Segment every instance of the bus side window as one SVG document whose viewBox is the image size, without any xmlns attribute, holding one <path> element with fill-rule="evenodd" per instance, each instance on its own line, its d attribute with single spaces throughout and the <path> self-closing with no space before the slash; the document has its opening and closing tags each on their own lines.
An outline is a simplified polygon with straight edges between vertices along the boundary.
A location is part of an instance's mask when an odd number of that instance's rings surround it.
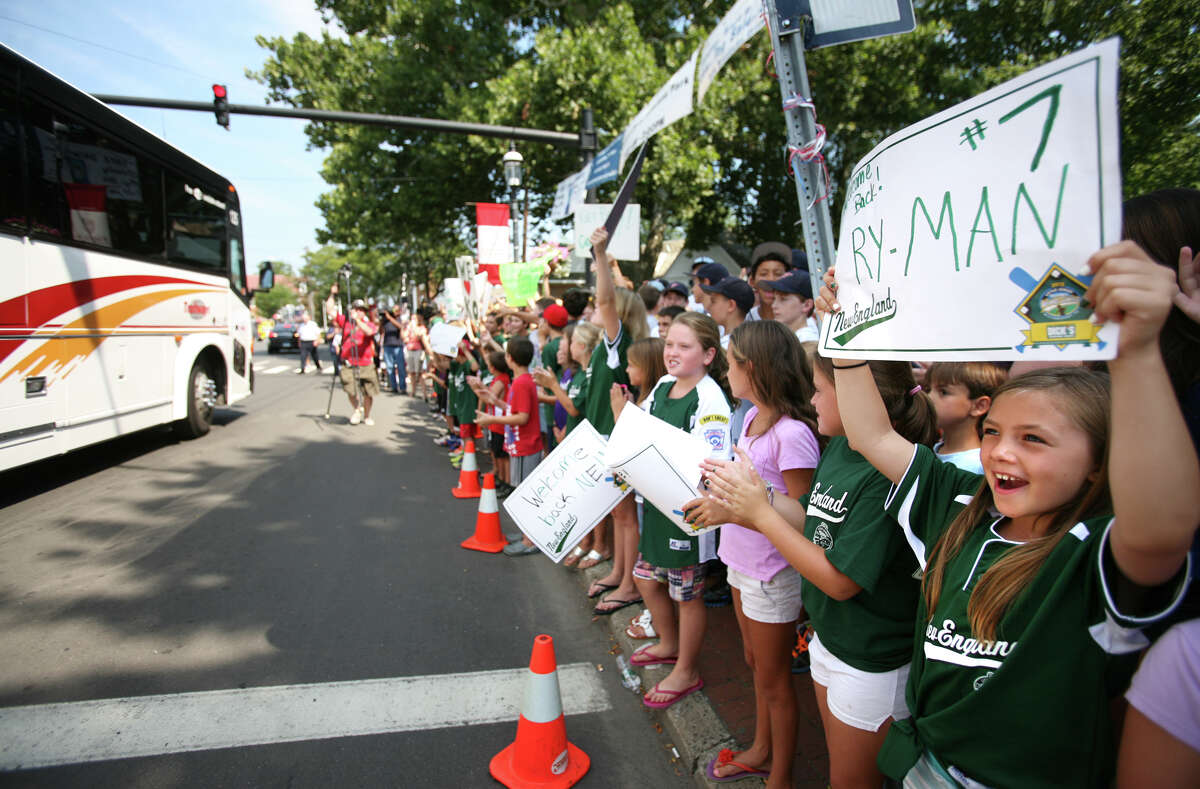
<svg viewBox="0 0 1200 789">
<path fill-rule="evenodd" d="M 231 232 L 230 242 L 230 279 L 234 289 L 243 296 L 247 295 L 247 285 L 245 275 L 244 258 L 241 247 L 241 240 L 236 233 Z"/>
<path fill-rule="evenodd" d="M 10 72 L 6 69 L 0 76 L 0 183 L 5 185 L 0 191 L 0 229 L 9 232 L 24 234 L 27 224 L 24 202 L 24 188 L 21 170 L 20 141 L 20 129 L 17 117 L 17 107 L 15 87 L 15 69 Z"/>
<path fill-rule="evenodd" d="M 58 142 L 55 136 L 55 112 L 24 95 L 20 99 L 22 128 L 25 148 L 25 166 L 28 207 L 33 235 L 53 238 L 58 241 L 70 239 L 70 217 L 65 195 L 58 176 Z"/>
<path fill-rule="evenodd" d="M 166 171 L 167 252 L 170 262 L 207 269 L 225 275 L 227 271 L 227 252 L 225 218 L 227 205 L 221 198 L 221 192 L 198 182 L 190 183 L 172 171 Z"/>
</svg>

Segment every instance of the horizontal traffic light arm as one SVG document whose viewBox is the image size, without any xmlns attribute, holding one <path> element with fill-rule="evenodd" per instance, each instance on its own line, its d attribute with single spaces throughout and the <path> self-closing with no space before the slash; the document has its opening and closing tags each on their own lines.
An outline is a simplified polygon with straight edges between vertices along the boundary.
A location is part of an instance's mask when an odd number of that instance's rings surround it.
<svg viewBox="0 0 1200 789">
<path fill-rule="evenodd" d="M 324 122 L 339 122 L 407 128 L 544 143 L 566 147 L 585 148 L 585 135 L 555 131 L 391 115 L 311 109 L 235 104 L 228 104 L 228 113 L 235 114 L 296 118 Z M 108 104 L 213 112 L 213 101 L 202 102 L 99 94 L 93 94 L 94 98 Z M 589 136 L 592 149 L 595 145 L 594 136 Z"/>
</svg>

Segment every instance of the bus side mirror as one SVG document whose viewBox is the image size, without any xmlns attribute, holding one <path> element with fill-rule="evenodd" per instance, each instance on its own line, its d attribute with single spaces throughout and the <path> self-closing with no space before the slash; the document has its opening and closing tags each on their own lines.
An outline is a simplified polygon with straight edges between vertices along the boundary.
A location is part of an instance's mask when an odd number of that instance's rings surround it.
<svg viewBox="0 0 1200 789">
<path fill-rule="evenodd" d="M 271 290 L 273 286 L 274 274 L 273 268 L 270 262 L 265 262 L 260 265 L 259 274 L 259 285 L 254 292 L 261 292 Z"/>
</svg>

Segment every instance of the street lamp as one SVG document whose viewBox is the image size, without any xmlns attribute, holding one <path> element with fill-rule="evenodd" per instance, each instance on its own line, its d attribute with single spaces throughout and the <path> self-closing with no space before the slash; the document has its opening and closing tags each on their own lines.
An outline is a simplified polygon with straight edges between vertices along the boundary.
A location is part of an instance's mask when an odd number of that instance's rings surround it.
<svg viewBox="0 0 1200 789">
<path fill-rule="evenodd" d="M 515 143 L 510 143 L 510 148 L 503 158 L 504 177 L 510 191 L 513 228 L 512 238 L 514 262 L 523 262 L 524 255 L 520 253 L 517 208 L 517 191 L 522 185 L 523 156 L 515 149 Z"/>
</svg>

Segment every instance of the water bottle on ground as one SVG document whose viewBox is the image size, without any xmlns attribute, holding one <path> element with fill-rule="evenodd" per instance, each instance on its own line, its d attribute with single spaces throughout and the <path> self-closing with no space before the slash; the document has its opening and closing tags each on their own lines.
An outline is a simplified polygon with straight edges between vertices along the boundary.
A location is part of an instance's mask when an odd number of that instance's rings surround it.
<svg viewBox="0 0 1200 789">
<path fill-rule="evenodd" d="M 622 679 L 622 683 L 625 688 L 633 692 L 639 692 L 641 688 L 641 680 L 639 676 L 632 671 L 623 654 L 616 657 L 617 666 Z"/>
</svg>

